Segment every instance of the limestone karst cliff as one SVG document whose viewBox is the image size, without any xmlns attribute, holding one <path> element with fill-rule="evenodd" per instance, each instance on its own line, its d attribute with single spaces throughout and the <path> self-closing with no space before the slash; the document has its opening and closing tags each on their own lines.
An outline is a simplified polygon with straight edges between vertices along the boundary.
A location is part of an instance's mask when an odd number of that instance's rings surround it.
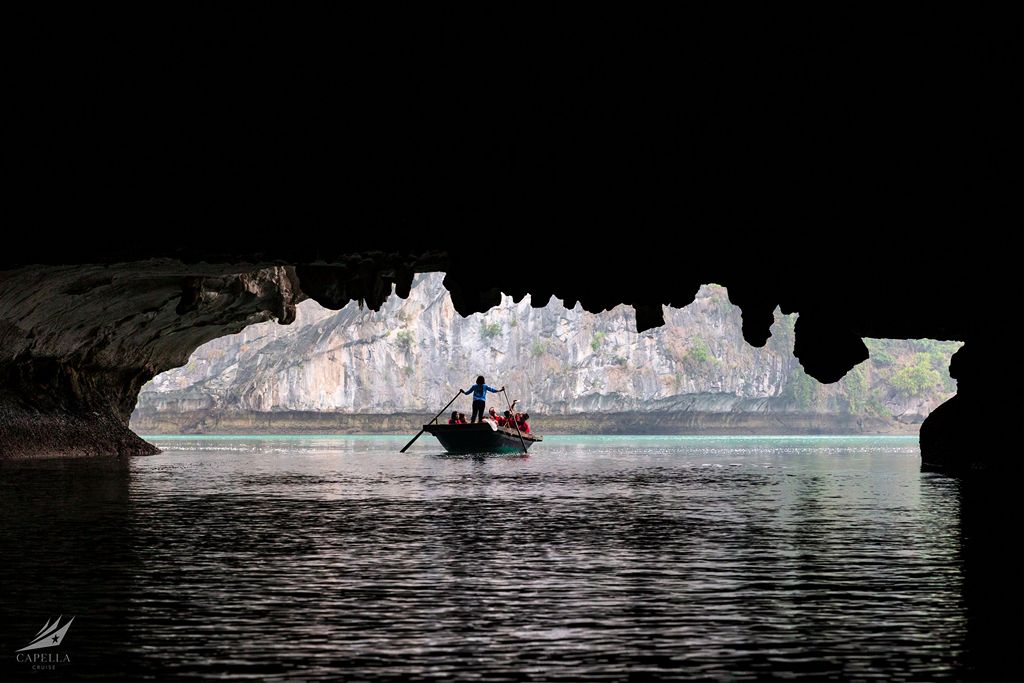
<svg viewBox="0 0 1024 683">
<path fill-rule="evenodd" d="M 177 424 L 194 424 L 197 414 L 207 426 L 226 416 L 263 413 L 386 414 L 434 412 L 482 372 L 491 382 L 508 385 L 529 411 L 541 415 L 578 415 L 582 413 L 697 413 L 729 415 L 740 413 L 804 414 L 843 416 L 845 425 L 868 419 L 873 425 L 917 423 L 956 389 L 945 370 L 957 343 L 869 340 L 872 357 L 834 385 L 821 385 L 807 377 L 792 354 L 794 317 L 777 314 L 768 345 L 755 349 L 742 340 L 740 311 L 730 304 L 725 289 L 712 285 L 702 287 L 694 303 L 682 309 L 665 308 L 665 326 L 637 334 L 632 310 L 623 305 L 601 315 L 564 307 L 555 299 L 542 308 L 533 308 L 528 296 L 516 304 L 509 296 L 487 314 L 458 316 L 438 273 L 417 275 L 408 300 L 392 296 L 378 313 L 351 304 L 338 311 L 326 310 L 310 300 L 299 305 L 293 326 L 253 325 L 238 334 L 214 340 L 195 351 L 186 366 L 160 375 L 144 387 L 132 423 L 137 429 L 166 430 Z"/>
</svg>

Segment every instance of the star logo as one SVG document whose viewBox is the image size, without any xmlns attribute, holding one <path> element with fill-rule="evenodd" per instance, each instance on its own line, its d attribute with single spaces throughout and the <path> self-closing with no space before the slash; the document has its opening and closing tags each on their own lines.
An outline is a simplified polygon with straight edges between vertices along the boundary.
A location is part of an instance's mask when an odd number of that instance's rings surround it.
<svg viewBox="0 0 1024 683">
<path fill-rule="evenodd" d="M 62 625 L 61 623 L 62 615 L 52 622 L 48 620 L 28 645 L 16 651 L 18 652 L 53 647 L 60 644 L 74 619 L 72 616 L 67 622 Z"/>
</svg>

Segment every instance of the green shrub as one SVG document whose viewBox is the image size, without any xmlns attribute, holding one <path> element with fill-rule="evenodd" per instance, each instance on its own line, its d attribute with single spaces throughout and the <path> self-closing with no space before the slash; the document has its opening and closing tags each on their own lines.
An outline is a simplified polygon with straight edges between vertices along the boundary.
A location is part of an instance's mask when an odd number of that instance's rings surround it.
<svg viewBox="0 0 1024 683">
<path fill-rule="evenodd" d="M 398 348 L 404 351 L 410 350 L 414 342 L 414 338 L 413 333 L 409 330 L 399 330 L 395 336 L 395 343 Z"/>
<path fill-rule="evenodd" d="M 488 323 L 485 321 L 481 321 L 480 333 L 482 338 L 490 340 L 502 334 L 503 330 L 501 324 L 497 322 L 492 323 Z"/>
<path fill-rule="evenodd" d="M 896 358 L 893 352 L 894 341 L 893 340 L 865 338 L 863 340 L 869 351 L 869 360 L 876 368 L 885 368 L 890 367 L 895 364 Z"/>
<path fill-rule="evenodd" d="M 893 355 L 885 350 L 880 349 L 876 351 L 871 349 L 870 353 L 870 360 L 876 367 L 883 368 L 892 367 L 895 363 L 895 359 Z"/>
<path fill-rule="evenodd" d="M 917 354 L 915 362 L 900 369 L 893 374 L 890 382 L 893 389 L 905 397 L 917 397 L 935 389 L 941 385 L 941 377 L 937 371 L 931 367 L 929 356 L 925 354 Z"/>
<path fill-rule="evenodd" d="M 707 346 L 703 342 L 702 340 L 698 340 L 697 344 L 691 347 L 688 352 L 688 356 L 694 360 L 702 363 L 707 362 L 710 358 L 710 352 Z"/>
<path fill-rule="evenodd" d="M 715 360 L 706 342 L 701 337 L 694 337 L 691 341 L 690 346 L 684 357 L 684 363 L 693 368 L 698 367 L 704 364 L 715 361 Z"/>
<path fill-rule="evenodd" d="M 599 350 L 606 336 L 606 334 L 602 332 L 598 332 L 594 334 L 591 345 L 593 352 L 597 353 Z"/>
</svg>

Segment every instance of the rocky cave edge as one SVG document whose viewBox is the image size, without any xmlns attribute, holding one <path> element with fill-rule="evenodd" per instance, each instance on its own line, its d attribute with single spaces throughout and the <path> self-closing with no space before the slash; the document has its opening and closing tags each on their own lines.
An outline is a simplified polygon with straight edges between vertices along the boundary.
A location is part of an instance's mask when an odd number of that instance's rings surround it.
<svg viewBox="0 0 1024 683">
<path fill-rule="evenodd" d="M 986 325 L 968 312 L 953 318 L 945 312 L 972 310 L 958 303 L 955 283 L 938 282 L 923 291 L 915 269 L 879 284 L 860 261 L 863 275 L 839 278 L 813 267 L 765 274 L 757 248 L 743 250 L 730 261 L 691 267 L 669 254 L 586 249 L 576 246 L 530 254 L 527 263 L 516 250 L 496 251 L 482 244 L 478 247 L 391 250 L 364 248 L 312 259 L 308 254 L 217 254 L 175 253 L 135 260 L 88 255 L 41 265 L 8 265 L 0 278 L 0 458 L 25 457 L 152 454 L 158 450 L 129 430 L 128 421 L 142 385 L 158 373 L 183 365 L 198 345 L 267 319 L 287 324 L 294 319 L 296 304 L 308 297 L 334 310 L 355 299 L 376 310 L 393 291 L 406 298 L 415 272 L 443 271 L 456 311 L 465 316 L 498 305 L 502 291 L 519 300 L 529 292 L 534 306 L 543 306 L 553 295 L 596 314 L 622 303 L 635 307 L 639 332 L 662 324 L 662 305 L 682 307 L 692 302 L 701 283 L 714 282 L 727 287 L 730 300 L 742 310 L 744 339 L 755 347 L 766 344 L 776 308 L 798 313 L 794 351 L 807 373 L 824 383 L 834 382 L 869 355 L 861 337 L 957 339 L 966 343 L 951 362 L 951 373 L 958 383 L 958 394 L 934 411 L 922 426 L 920 440 L 925 465 L 949 469 L 975 469 L 1006 465 L 989 449 L 967 449 L 970 428 L 980 414 L 983 392 L 977 390 L 976 348 L 986 346 Z M 916 285 L 913 296 L 893 295 Z"/>
</svg>

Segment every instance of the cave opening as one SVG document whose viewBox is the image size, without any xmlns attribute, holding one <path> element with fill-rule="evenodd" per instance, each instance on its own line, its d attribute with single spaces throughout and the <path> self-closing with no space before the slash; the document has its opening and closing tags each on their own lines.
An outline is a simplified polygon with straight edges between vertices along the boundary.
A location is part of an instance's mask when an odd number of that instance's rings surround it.
<svg viewBox="0 0 1024 683">
<path fill-rule="evenodd" d="M 441 272 L 416 274 L 403 298 L 392 285 L 376 311 L 355 300 L 334 311 L 308 299 L 298 304 L 291 324 L 258 323 L 200 346 L 182 367 L 162 373 L 143 386 L 131 418 L 132 429 L 144 435 L 219 433 L 415 433 L 429 416 L 480 373 L 509 388 L 540 430 L 550 434 L 818 435 L 916 434 L 928 413 L 957 392 L 947 367 L 961 343 L 926 339 L 865 339 L 870 356 L 833 383 L 824 384 L 807 374 L 793 353 L 798 315 L 775 309 L 767 343 L 755 348 L 743 338 L 743 312 L 730 301 L 727 287 L 705 283 L 685 307 L 664 306 L 660 313 L 663 324 L 638 333 L 637 310 L 623 303 L 601 313 L 589 313 L 577 302 L 553 298 L 535 303 L 529 293 L 516 297 L 503 293 L 491 309 L 463 317 L 455 308 Z M 467 411 L 468 398 L 453 408 Z"/>
</svg>

